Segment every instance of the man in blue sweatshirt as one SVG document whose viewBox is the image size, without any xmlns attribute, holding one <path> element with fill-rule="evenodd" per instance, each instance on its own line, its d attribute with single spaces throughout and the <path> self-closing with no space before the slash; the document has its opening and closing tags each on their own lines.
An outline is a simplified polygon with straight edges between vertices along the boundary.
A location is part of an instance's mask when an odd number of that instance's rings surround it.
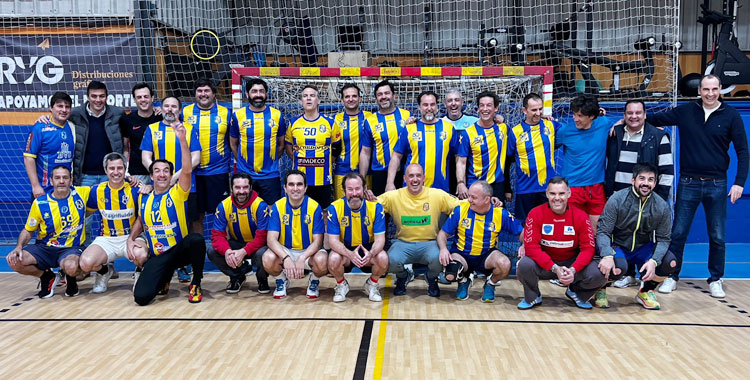
<svg viewBox="0 0 750 380">
<path fill-rule="evenodd" d="M 680 139 L 680 175 L 678 184 L 670 249 L 675 255 L 677 260 L 677 268 L 670 278 L 665 281 L 659 289 L 660 293 L 671 293 L 676 287 L 682 263 L 684 246 L 696 210 L 701 203 L 705 209 L 709 242 L 708 268 L 710 273 L 708 280 L 711 296 L 718 298 L 725 297 L 721 279 L 724 273 L 725 259 L 725 231 L 727 208 L 727 194 L 731 202 L 735 203 L 741 196 L 748 173 L 749 159 L 747 137 L 741 117 L 736 109 L 719 100 L 721 85 L 719 78 L 713 75 L 706 75 L 700 82 L 700 100 L 684 104 L 665 112 L 649 115 L 648 121 L 655 126 L 677 125 Z M 727 192 L 727 171 L 731 160 L 728 153 L 730 143 L 733 143 L 738 160 L 736 177 L 731 189 Z"/>
</svg>

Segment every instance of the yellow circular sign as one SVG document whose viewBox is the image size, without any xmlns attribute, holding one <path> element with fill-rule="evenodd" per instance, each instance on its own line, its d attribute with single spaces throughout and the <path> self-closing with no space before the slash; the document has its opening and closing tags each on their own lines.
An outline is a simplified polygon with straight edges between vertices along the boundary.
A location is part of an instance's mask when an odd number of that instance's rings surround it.
<svg viewBox="0 0 750 380">
<path fill-rule="evenodd" d="M 190 47 L 193 54 L 196 58 L 203 60 L 210 60 L 214 58 L 219 52 L 221 47 L 221 43 L 219 38 L 216 33 L 210 30 L 204 29 L 196 32 L 192 37 L 190 43 Z M 197 36 L 204 33 L 206 33 L 216 39 L 216 51 L 211 56 L 207 57 L 202 56 L 197 53 L 194 46 L 194 42 Z"/>
</svg>

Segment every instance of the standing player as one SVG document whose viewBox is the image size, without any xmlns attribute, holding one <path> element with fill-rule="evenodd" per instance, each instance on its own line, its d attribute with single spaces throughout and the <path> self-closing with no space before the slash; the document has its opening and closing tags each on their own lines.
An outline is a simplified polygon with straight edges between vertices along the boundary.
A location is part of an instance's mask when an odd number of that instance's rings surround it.
<svg viewBox="0 0 750 380">
<path fill-rule="evenodd" d="M 170 160 L 158 159 L 149 164 L 149 169 L 155 189 L 151 194 L 139 196 L 139 220 L 133 225 L 127 244 L 130 259 L 143 254 L 142 250 L 147 250 L 150 255 L 134 288 L 134 301 L 141 306 L 147 305 L 159 294 L 167 294 L 173 273 L 179 267 L 191 264 L 193 269 L 193 278 L 189 287 L 188 302 L 193 303 L 201 302 L 202 298 L 201 282 L 206 254 L 205 240 L 201 234 L 189 234 L 189 223 L 187 215 L 187 205 L 191 187 L 192 173 L 191 156 L 181 155 L 181 168 L 176 184 L 172 177 L 174 168 Z M 180 107 L 180 100 L 171 96 L 163 100 L 164 121 L 178 140 L 181 151 L 188 151 L 188 131 L 177 119 Z M 145 229 L 148 240 L 148 246 L 135 240 Z"/>
<path fill-rule="evenodd" d="M 335 193 L 335 199 L 341 199 L 344 195 L 344 190 L 342 186 L 344 176 L 349 173 L 358 171 L 361 148 L 361 143 L 363 132 L 366 128 L 365 124 L 372 115 L 370 112 L 361 110 L 361 91 L 357 85 L 353 83 L 347 83 L 340 89 L 341 100 L 344 106 L 344 111 L 337 114 L 334 119 L 335 126 L 341 134 L 342 144 L 342 150 L 335 163 L 333 182 Z"/>
<path fill-rule="evenodd" d="M 37 198 L 33 201 L 25 227 L 20 233 L 16 247 L 7 255 L 6 259 L 11 269 L 19 273 L 41 278 L 41 289 L 38 293 L 39 298 L 49 298 L 53 296 L 55 287 L 61 279 L 50 270 L 59 266 L 66 275 L 67 286 L 65 296 L 75 296 L 79 294 L 76 277 L 79 273 L 79 257 L 82 251 L 82 239 L 85 235 L 84 221 L 86 214 L 85 206 L 91 189 L 87 187 L 71 188 L 72 180 L 71 172 L 69 166 L 59 165 L 50 171 L 53 190 Z M 37 238 L 35 244 L 28 244 L 36 230 Z"/>
<path fill-rule="evenodd" d="M 238 173 L 249 173 L 253 180 L 253 190 L 257 192 L 258 196 L 269 204 L 275 203 L 281 196 L 281 182 L 278 162 L 284 149 L 284 138 L 287 128 L 287 123 L 282 114 L 278 109 L 266 105 L 268 86 L 264 79 L 254 78 L 247 82 L 246 93 L 249 105 L 238 110 L 233 114 L 230 129 L 230 145 L 236 161 Z"/>
<path fill-rule="evenodd" d="M 131 112 L 120 119 L 120 125 L 121 133 L 123 137 L 124 149 L 127 153 L 128 159 L 127 168 L 130 175 L 138 178 L 141 183 L 146 184 L 150 184 L 150 179 L 147 168 L 143 166 L 141 149 L 140 148 L 145 132 L 151 124 L 157 123 L 163 120 L 162 114 L 156 114 L 153 104 L 154 100 L 152 87 L 145 83 L 137 83 L 132 90 L 132 94 L 137 106 L 136 112 Z"/>
<path fill-rule="evenodd" d="M 508 132 L 507 127 L 504 123 L 499 125 L 495 123 L 494 119 L 500 103 L 500 99 L 496 94 L 486 91 L 477 95 L 477 102 L 480 119 L 460 133 L 456 163 L 457 194 L 460 199 L 466 199 L 468 195 L 468 187 L 479 180 L 485 181 L 491 185 L 493 190 L 492 196 L 501 198 L 505 192 L 506 182 L 505 174 L 508 145 Z M 468 164 L 468 178 L 467 175 L 467 162 Z"/>
<path fill-rule="evenodd" d="M 214 213 L 218 204 L 229 195 L 229 175 L 230 153 L 227 135 L 230 114 L 227 108 L 217 104 L 215 97 L 216 88 L 209 79 L 198 79 L 194 86 L 196 103 L 187 106 L 182 110 L 183 119 L 188 129 L 196 130 L 201 147 L 200 156 L 200 162 L 195 173 L 195 185 L 197 200 L 197 215 L 195 220 L 191 221 L 191 232 L 203 235 L 204 229 L 204 217 L 206 213 Z"/>
<path fill-rule="evenodd" d="M 320 102 L 319 94 L 317 88 L 307 84 L 302 91 L 301 102 L 304 110 L 304 114 L 292 120 L 286 134 L 286 150 L 288 155 L 293 161 L 293 168 L 302 171 L 306 176 L 307 194 L 325 209 L 330 205 L 333 196 L 332 179 L 332 156 L 337 157 L 341 151 L 341 136 L 332 119 L 319 113 L 318 109 Z"/>
<path fill-rule="evenodd" d="M 447 122 L 451 123 L 458 132 L 466 129 L 478 121 L 478 117 L 470 115 L 464 114 L 464 100 L 461 92 L 458 88 L 447 89 L 444 100 L 444 104 L 446 109 L 446 114 L 442 119 Z"/>
<path fill-rule="evenodd" d="M 410 124 L 401 130 L 398 141 L 394 149 L 388 168 L 387 191 L 396 189 L 394 182 L 402 164 L 402 159 L 405 155 L 405 164 L 416 163 L 424 168 L 425 178 L 425 186 L 436 188 L 449 192 L 449 175 L 448 160 L 452 158 L 452 153 L 456 151 L 457 137 L 454 133 L 453 125 L 437 118 L 437 95 L 432 91 L 423 91 L 417 97 L 421 115 L 421 119 L 414 124 Z"/>
<path fill-rule="evenodd" d="M 405 128 L 406 122 L 411 116 L 410 112 L 395 106 L 397 97 L 395 89 L 390 82 L 384 80 L 375 85 L 374 93 L 378 106 L 378 112 L 369 116 L 362 135 L 362 146 L 359 163 L 359 171 L 364 177 L 371 173 L 373 186 L 371 191 L 376 195 L 380 195 L 385 191 L 388 175 L 388 167 L 401 130 Z"/>
<path fill-rule="evenodd" d="M 114 272 L 112 264 L 117 257 L 127 257 L 127 239 L 131 231 L 131 227 L 137 218 L 137 206 L 140 188 L 131 185 L 124 180 L 127 169 L 125 157 L 119 153 L 113 152 L 105 155 L 103 165 L 109 180 L 93 187 L 86 206 L 90 212 L 100 211 L 102 218 L 102 232 L 83 252 L 80 259 L 81 270 L 85 273 L 93 273 L 94 282 L 93 293 L 103 293 L 107 291 L 108 282 Z M 145 252 L 138 252 L 133 261 L 138 268 L 142 268 L 148 257 Z"/>
<path fill-rule="evenodd" d="M 511 263 L 507 256 L 497 249 L 499 232 L 503 230 L 522 239 L 523 226 L 506 210 L 501 207 L 495 207 L 491 202 L 493 187 L 485 181 L 481 180 L 471 185 L 468 191 L 468 201 L 462 201 L 452 212 L 436 238 L 441 252 L 441 259 L 449 255 L 451 262 L 446 265 L 446 277 L 451 277 L 450 280 L 459 280 L 456 298 L 460 300 L 467 300 L 470 283 L 467 276 L 475 271 L 483 273 L 487 276 L 483 291 L 482 302 L 493 302 L 495 297 L 495 287 L 510 273 Z M 453 236 L 452 253 L 448 250 L 447 243 L 449 236 Z"/>
<path fill-rule="evenodd" d="M 211 235 L 213 250 L 208 251 L 208 257 L 222 272 L 231 278 L 225 292 L 232 294 L 238 293 L 246 279 L 246 274 L 253 269 L 252 262 L 259 268 L 256 275 L 259 293 L 264 294 L 270 292 L 266 274 L 262 264 L 262 255 L 266 249 L 267 219 L 268 207 L 266 203 L 253 189 L 253 181 L 248 173 L 234 173 L 231 178 L 231 195 L 218 205 Z M 251 260 L 251 264 L 246 261 L 245 257 Z"/>
<path fill-rule="evenodd" d="M 286 297 L 290 279 L 301 279 L 305 274 L 305 270 L 311 271 L 306 294 L 308 298 L 319 298 L 320 277 L 327 275 L 327 252 L 322 248 L 324 229 L 323 213 L 318 203 L 313 199 L 304 194 L 307 189 L 306 174 L 293 168 L 285 176 L 285 188 L 286 196 L 275 203 L 271 208 L 269 213 L 267 243 L 270 251 L 263 255 L 263 265 L 267 273 L 276 277 L 276 287 L 273 293 L 274 298 L 278 299 Z"/>
<path fill-rule="evenodd" d="M 48 123 L 39 121 L 35 123 L 28 137 L 26 147 L 23 154 L 25 167 L 31 186 L 33 198 L 38 198 L 54 188 L 51 179 L 51 168 L 61 165 L 65 166 L 72 170 L 73 158 L 73 151 L 75 144 L 75 134 L 68 120 L 71 112 L 72 98 L 64 92 L 55 92 L 50 100 L 51 117 Z"/>
<path fill-rule="evenodd" d="M 544 106 L 542 98 L 537 93 L 530 93 L 523 98 L 522 109 L 526 119 L 512 128 L 509 137 L 509 155 L 513 155 L 515 160 L 516 176 L 515 193 L 516 191 L 515 211 L 514 215 L 520 220 L 525 220 L 529 211 L 535 207 L 547 203 L 545 192 L 548 180 L 555 175 L 555 135 L 560 126 L 557 122 L 541 119 Z M 512 200 L 512 194 L 506 192 L 506 201 Z"/>
<path fill-rule="evenodd" d="M 334 292 L 333 302 L 343 302 L 349 290 L 348 281 L 344 278 L 344 273 L 351 270 L 355 266 L 366 272 L 371 272 L 370 277 L 365 281 L 364 289 L 370 301 L 381 303 L 382 299 L 378 287 L 378 279 L 385 274 L 388 267 L 388 255 L 383 249 L 385 245 L 385 217 L 382 205 L 376 202 L 365 200 L 365 181 L 363 176 L 356 172 L 350 172 L 342 178 L 345 197 L 334 201 L 329 208 L 328 213 L 327 232 L 329 245 L 331 250 L 328 260 L 328 267 L 337 282 Z"/>
</svg>

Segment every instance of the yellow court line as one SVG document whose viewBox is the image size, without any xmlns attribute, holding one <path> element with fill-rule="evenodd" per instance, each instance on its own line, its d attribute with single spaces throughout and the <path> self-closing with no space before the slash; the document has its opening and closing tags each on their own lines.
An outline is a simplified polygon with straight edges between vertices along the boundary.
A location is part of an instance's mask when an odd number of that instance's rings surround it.
<svg viewBox="0 0 750 380">
<path fill-rule="evenodd" d="M 373 377 L 374 380 L 380 380 L 382 376 L 382 369 L 384 353 L 386 329 L 388 314 L 390 294 L 391 280 L 391 276 L 387 276 L 385 287 L 383 288 L 384 292 L 383 305 L 381 313 L 381 320 L 379 330 L 377 347 L 374 366 Z"/>
</svg>

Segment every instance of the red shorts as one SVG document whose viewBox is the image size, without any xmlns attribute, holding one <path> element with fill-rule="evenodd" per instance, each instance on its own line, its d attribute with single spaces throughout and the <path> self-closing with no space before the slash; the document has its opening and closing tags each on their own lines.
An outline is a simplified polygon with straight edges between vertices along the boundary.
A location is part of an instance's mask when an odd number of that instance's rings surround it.
<svg viewBox="0 0 750 380">
<path fill-rule="evenodd" d="M 600 183 L 595 185 L 576 187 L 571 187 L 571 195 L 568 201 L 568 205 L 575 206 L 590 215 L 596 216 L 601 215 L 602 212 L 606 203 L 604 185 Z"/>
</svg>

